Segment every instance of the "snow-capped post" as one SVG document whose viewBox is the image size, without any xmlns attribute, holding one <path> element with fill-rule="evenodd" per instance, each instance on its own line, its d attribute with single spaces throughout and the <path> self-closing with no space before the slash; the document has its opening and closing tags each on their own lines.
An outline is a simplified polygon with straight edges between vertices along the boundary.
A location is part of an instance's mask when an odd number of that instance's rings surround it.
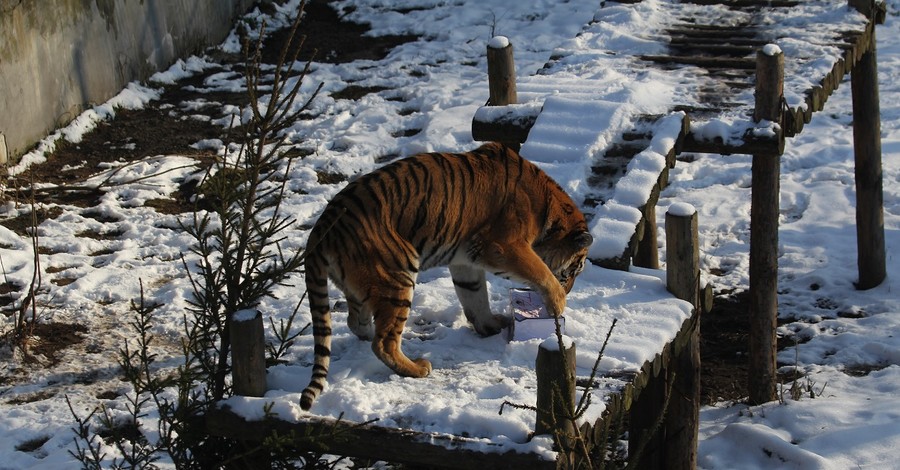
<svg viewBox="0 0 900 470">
<path fill-rule="evenodd" d="M 574 427 L 573 423 L 567 417 L 574 415 L 575 403 L 575 361 L 576 349 L 575 344 L 569 337 L 563 336 L 562 340 L 564 351 L 559 348 L 559 338 L 554 335 L 543 341 L 539 348 L 536 363 L 537 394 L 536 405 L 537 411 L 535 431 L 535 435 L 550 434 L 560 431 L 564 435 L 572 435 Z M 565 360 L 565 368 L 559 367 Z"/>
<path fill-rule="evenodd" d="M 667 262 L 666 271 L 667 289 L 678 298 L 689 302 L 696 308 L 698 304 L 698 297 L 700 280 L 699 275 L 698 218 L 696 209 L 688 203 L 674 203 L 668 209 L 665 216 L 665 225 L 667 254 L 666 258 Z"/>
<path fill-rule="evenodd" d="M 696 209 L 688 203 L 675 203 L 670 206 L 665 215 L 667 288 L 675 296 L 690 303 L 694 306 L 687 341 L 668 366 L 675 370 L 666 417 L 663 425 L 665 434 L 664 452 L 667 469 L 696 469 L 699 422 L 700 396 L 700 354 L 699 343 L 701 310 L 699 301 L 700 283 L 698 230 L 698 217 Z"/>
<path fill-rule="evenodd" d="M 776 153 L 752 155 L 751 224 L 749 274 L 750 311 L 748 391 L 750 404 L 762 404 L 776 399 L 777 263 L 778 249 L 778 229 L 780 182 L 780 155 Z M 758 123 L 765 120 L 778 125 L 782 124 L 782 111 L 784 76 L 784 54 L 777 45 L 769 44 L 757 52 L 754 120 Z"/>
<path fill-rule="evenodd" d="M 883 194 L 880 109 L 877 74 L 875 29 L 872 27 L 870 43 L 851 70 L 851 84 L 857 209 L 856 214 L 857 229 L 859 289 L 868 289 L 880 285 L 886 277 L 886 261 L 883 210 Z M 871 18 L 876 12 L 874 0 L 850 0 L 850 6 Z"/>
<path fill-rule="evenodd" d="M 253 309 L 237 311 L 232 315 L 230 333 L 232 361 L 233 394 L 244 396 L 261 397 L 266 393 L 266 371 L 265 358 L 264 327 L 261 313 Z"/>
<path fill-rule="evenodd" d="M 505 36 L 496 36 L 488 42 L 487 51 L 487 60 L 489 87 L 490 95 L 488 105 L 493 106 L 502 106 L 517 103 L 516 78 L 512 44 Z"/>
</svg>

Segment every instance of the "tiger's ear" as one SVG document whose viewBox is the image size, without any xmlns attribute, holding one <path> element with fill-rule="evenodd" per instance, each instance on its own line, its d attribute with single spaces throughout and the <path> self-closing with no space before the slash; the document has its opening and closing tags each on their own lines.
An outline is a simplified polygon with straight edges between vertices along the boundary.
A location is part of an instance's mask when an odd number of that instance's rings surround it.
<svg viewBox="0 0 900 470">
<path fill-rule="evenodd" d="M 575 235 L 574 240 L 576 244 L 579 248 L 585 248 L 590 246 L 593 242 L 593 238 L 589 232 L 585 231 L 579 233 Z"/>
</svg>

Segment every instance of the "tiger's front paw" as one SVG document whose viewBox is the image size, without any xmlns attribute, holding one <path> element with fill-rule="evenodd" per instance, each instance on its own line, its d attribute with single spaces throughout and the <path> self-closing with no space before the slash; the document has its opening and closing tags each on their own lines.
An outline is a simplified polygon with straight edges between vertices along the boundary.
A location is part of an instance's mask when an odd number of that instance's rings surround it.
<svg viewBox="0 0 900 470">
<path fill-rule="evenodd" d="M 543 296 L 547 310 L 552 316 L 557 317 L 561 316 L 566 305 L 565 291 L 557 284 L 554 289 L 550 289 L 550 291 Z"/>
</svg>

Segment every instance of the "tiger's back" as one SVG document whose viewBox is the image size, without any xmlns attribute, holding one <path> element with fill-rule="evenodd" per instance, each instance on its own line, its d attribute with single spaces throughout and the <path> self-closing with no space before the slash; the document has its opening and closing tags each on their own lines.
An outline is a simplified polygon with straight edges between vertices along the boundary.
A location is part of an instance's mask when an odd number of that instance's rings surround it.
<svg viewBox="0 0 900 470">
<path fill-rule="evenodd" d="M 326 279 L 331 278 L 347 297 L 350 329 L 361 338 L 371 340 L 374 353 L 400 375 L 419 377 L 429 374 L 432 365 L 425 359 L 411 360 L 401 352 L 400 343 L 418 273 L 431 267 L 449 265 L 456 290 L 467 317 L 481 335 L 498 333 L 503 321 L 489 312 L 484 270 L 522 281 L 541 292 L 554 314 L 560 314 L 575 274 L 581 270 L 590 240 L 584 218 L 564 191 L 547 175 L 506 146 L 490 143 L 473 151 L 459 154 L 433 153 L 413 156 L 393 163 L 353 181 L 332 199 L 312 230 L 307 244 L 306 279 L 313 320 L 315 355 L 312 380 L 303 394 L 301 405 L 306 410 L 325 385 L 330 359 L 331 320 Z"/>
</svg>

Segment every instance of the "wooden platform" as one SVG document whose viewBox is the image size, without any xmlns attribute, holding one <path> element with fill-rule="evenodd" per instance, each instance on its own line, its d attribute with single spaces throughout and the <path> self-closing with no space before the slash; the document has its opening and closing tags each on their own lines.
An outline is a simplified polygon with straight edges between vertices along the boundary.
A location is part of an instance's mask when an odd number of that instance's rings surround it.
<svg viewBox="0 0 900 470">
<path fill-rule="evenodd" d="M 619 89 L 605 97 L 600 83 L 593 79 L 573 80 L 572 76 L 584 75 L 585 64 L 627 71 L 627 76 L 655 73 L 677 73 L 682 79 L 683 91 L 659 113 L 681 112 L 685 113 L 685 128 L 667 158 L 674 164 L 674 154 L 686 152 L 781 155 L 785 137 L 797 135 L 873 43 L 875 24 L 884 21 L 884 6 L 874 7 L 871 20 L 850 7 L 845 1 L 833 0 L 796 1 L 706 0 L 679 2 L 672 0 L 655 4 L 665 10 L 664 21 L 650 29 L 635 23 L 633 40 L 656 44 L 655 54 L 610 50 L 603 24 L 603 12 L 612 9 L 618 14 L 629 9 L 637 18 L 642 15 L 640 2 L 624 4 L 607 3 L 593 23 L 587 25 L 570 47 L 562 46 L 536 75 L 519 78 L 517 103 L 497 107 L 490 102 L 475 114 L 472 127 L 475 140 L 501 140 L 528 144 L 533 125 L 540 126 L 541 102 L 550 94 L 541 91 L 553 89 L 553 98 L 571 96 L 577 99 L 618 99 Z M 641 153 L 647 126 L 638 129 L 626 129 L 595 156 L 587 182 L 593 190 L 584 196 L 584 205 L 588 211 L 604 204 L 634 155 Z M 784 52 L 784 81 L 782 110 L 776 122 L 754 120 L 757 52 L 768 44 L 778 45 Z M 635 224 L 633 235 L 621 253 L 614 256 L 591 257 L 596 264 L 624 269 L 639 252 L 637 241 L 642 240 L 649 209 L 636 206 L 645 215 Z M 663 171 L 647 202 L 655 202 L 668 179 Z M 654 120 L 642 115 L 634 120 L 645 124 Z M 640 50 L 655 49 L 644 45 Z"/>
</svg>

